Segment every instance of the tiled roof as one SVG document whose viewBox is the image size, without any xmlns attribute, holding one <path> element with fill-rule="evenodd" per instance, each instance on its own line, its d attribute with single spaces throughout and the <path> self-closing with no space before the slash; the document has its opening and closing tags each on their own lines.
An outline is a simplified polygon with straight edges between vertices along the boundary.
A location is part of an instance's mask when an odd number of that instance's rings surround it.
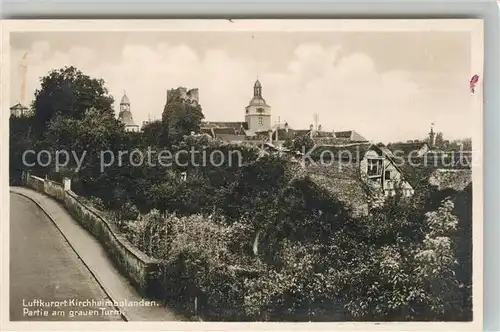
<svg viewBox="0 0 500 332">
<path fill-rule="evenodd" d="M 236 130 L 239 130 L 243 125 L 244 129 L 246 126 L 246 122 L 215 122 L 209 121 L 211 122 L 204 122 L 200 125 L 203 127 L 213 127 L 228 128 L 226 127 L 232 128 Z"/>
<path fill-rule="evenodd" d="M 216 138 L 220 135 L 246 135 L 245 126 L 246 128 L 246 122 L 205 122 L 201 124 L 200 131 L 213 137 Z"/>
<path fill-rule="evenodd" d="M 324 131 L 316 130 L 314 131 L 313 132 L 313 137 L 316 138 L 334 138 L 336 137 L 334 132 L 330 132 Z"/>
<path fill-rule="evenodd" d="M 215 138 L 219 140 L 228 142 L 232 141 L 236 141 L 240 142 L 241 141 L 245 141 L 246 137 L 245 135 L 226 134 L 217 134 Z"/>
<path fill-rule="evenodd" d="M 212 130 L 216 137 L 219 135 L 233 135 L 237 132 L 236 131 L 234 128 L 228 127 L 222 128 L 218 127 L 214 128 L 212 128 Z"/>
<path fill-rule="evenodd" d="M 321 157 L 325 159 L 333 157 L 335 161 L 336 160 L 341 160 L 345 161 L 356 162 L 361 160 L 372 145 L 368 143 L 354 143 L 356 144 L 333 145 L 319 145 L 309 154 L 313 157 Z"/>
<path fill-rule="evenodd" d="M 205 127 L 204 129 L 203 127 L 200 129 L 201 133 L 206 134 L 212 137 L 214 137 L 214 132 L 213 134 L 212 128 Z"/>
<path fill-rule="evenodd" d="M 362 136 L 360 134 L 353 130 L 349 130 L 351 131 L 340 131 L 335 133 L 335 135 L 338 139 L 339 138 L 347 139 L 353 142 L 365 142 L 369 141 L 367 140 Z"/>
<path fill-rule="evenodd" d="M 368 210 L 369 195 L 365 189 L 361 179 L 357 179 L 356 168 L 337 164 L 333 164 L 328 166 L 320 165 L 308 166 L 305 171 L 305 174 L 316 184 L 330 192 L 335 197 L 342 202 L 356 214 L 365 214 Z"/>
</svg>

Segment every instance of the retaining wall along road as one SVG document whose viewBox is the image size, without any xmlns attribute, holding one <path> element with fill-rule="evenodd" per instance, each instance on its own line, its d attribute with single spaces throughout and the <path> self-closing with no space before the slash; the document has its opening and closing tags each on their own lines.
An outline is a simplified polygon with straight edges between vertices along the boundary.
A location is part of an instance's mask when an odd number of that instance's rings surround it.
<svg viewBox="0 0 500 332">
<path fill-rule="evenodd" d="M 160 262 L 147 256 L 136 248 L 122 235 L 117 232 L 113 224 L 104 218 L 97 210 L 92 207 L 85 205 L 77 194 L 71 191 L 69 179 L 65 179 L 64 185 L 56 182 L 31 175 L 25 171 L 22 176 L 22 181 L 24 185 L 37 191 L 45 194 L 59 201 L 75 219 L 78 223 L 91 233 L 99 241 L 122 274 L 133 284 L 142 295 L 152 298 L 163 298 L 161 283 L 162 279 Z"/>
</svg>

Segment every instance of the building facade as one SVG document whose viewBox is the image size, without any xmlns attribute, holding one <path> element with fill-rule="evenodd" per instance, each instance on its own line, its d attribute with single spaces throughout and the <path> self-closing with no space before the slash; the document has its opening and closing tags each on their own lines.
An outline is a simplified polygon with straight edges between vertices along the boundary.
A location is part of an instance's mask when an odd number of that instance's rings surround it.
<svg viewBox="0 0 500 332">
<path fill-rule="evenodd" d="M 13 117 L 24 117 L 31 116 L 32 114 L 28 107 L 25 106 L 20 103 L 17 103 L 17 104 L 11 107 L 10 108 L 10 115 Z"/>
<path fill-rule="evenodd" d="M 397 164 L 395 159 L 390 150 L 385 147 L 372 145 L 366 152 L 361 160 L 360 165 L 361 171 L 365 173 L 369 184 L 374 188 L 382 190 L 384 196 L 395 196 L 398 190 L 405 196 L 410 196 L 414 194 L 414 189 L 408 181 L 404 179 L 403 172 Z"/>
</svg>

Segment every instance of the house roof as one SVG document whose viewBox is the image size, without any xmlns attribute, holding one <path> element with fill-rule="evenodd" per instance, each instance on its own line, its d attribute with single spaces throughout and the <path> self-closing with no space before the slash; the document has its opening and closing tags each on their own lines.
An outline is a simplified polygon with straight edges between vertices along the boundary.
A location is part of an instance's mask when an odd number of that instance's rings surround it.
<svg viewBox="0 0 500 332">
<path fill-rule="evenodd" d="M 428 144 L 424 142 L 409 142 L 407 143 L 395 143 L 388 145 L 388 147 L 392 152 L 401 151 L 404 155 L 408 155 L 412 152 L 414 151 L 418 151 L 424 147 Z"/>
<path fill-rule="evenodd" d="M 313 133 L 313 137 L 316 138 L 334 138 L 336 137 L 334 132 L 324 131 L 318 130 L 314 130 Z"/>
<path fill-rule="evenodd" d="M 246 129 L 245 131 L 246 122 L 204 122 L 201 126 L 200 131 L 213 137 L 214 138 L 221 138 L 220 135 L 246 135 Z"/>
<path fill-rule="evenodd" d="M 362 136 L 360 134 L 353 130 L 348 130 L 350 131 L 343 131 L 335 132 L 335 136 L 338 138 L 347 139 L 354 142 L 365 142 L 369 141 L 367 140 Z"/>
<path fill-rule="evenodd" d="M 431 151 L 422 156 L 411 156 L 408 161 L 408 164 L 410 164 L 415 168 L 445 169 L 470 169 L 472 165 L 472 157 L 473 157 L 471 152 L 450 152 L 450 153 L 439 151 Z"/>
<path fill-rule="evenodd" d="M 330 192 L 335 197 L 356 213 L 365 213 L 368 209 L 369 195 L 360 179 L 357 178 L 357 173 L 354 167 L 342 165 L 335 163 L 331 165 L 310 165 L 304 170 L 304 174 L 310 178 L 314 183 Z"/>
<path fill-rule="evenodd" d="M 200 128 L 200 132 L 204 134 L 208 135 L 212 137 L 214 136 L 214 134 L 212 130 L 212 128 L 205 127 L 201 127 L 203 128 Z"/>
<path fill-rule="evenodd" d="M 276 127 L 272 129 L 273 132 L 272 137 L 273 141 L 275 140 L 279 140 L 283 141 L 289 139 L 293 139 L 297 137 L 303 136 L 310 135 L 311 131 L 310 129 L 297 129 Z M 341 142 L 341 140 L 337 140 L 333 132 L 320 131 L 314 130 L 313 133 L 313 141 L 323 141 L 331 143 L 337 142 Z M 268 138 L 268 131 L 262 131 L 256 133 L 259 137 L 263 137 Z"/>
<path fill-rule="evenodd" d="M 238 141 L 238 142 L 246 140 L 246 136 L 244 135 L 226 134 L 216 134 L 216 136 L 215 138 L 219 140 L 229 142 L 233 141 Z"/>
<path fill-rule="evenodd" d="M 20 103 L 18 103 L 16 104 L 11 107 L 10 106 L 10 110 L 26 110 L 29 108 L 25 106 Z"/>
<path fill-rule="evenodd" d="M 238 122 L 240 121 L 234 122 L 215 122 L 209 121 L 211 122 L 206 121 L 208 122 L 202 122 L 201 127 L 208 128 L 218 127 L 225 128 L 234 128 L 232 129 L 238 130 L 242 127 L 246 128 L 246 122 Z"/>
<path fill-rule="evenodd" d="M 357 162 L 361 160 L 369 149 L 373 146 L 368 143 L 355 143 L 351 144 L 341 144 L 327 145 L 329 144 L 317 145 L 316 148 L 309 154 L 313 157 L 320 157 L 324 159 L 329 159 L 333 157 L 334 160 L 340 160 L 352 162 Z"/>
</svg>

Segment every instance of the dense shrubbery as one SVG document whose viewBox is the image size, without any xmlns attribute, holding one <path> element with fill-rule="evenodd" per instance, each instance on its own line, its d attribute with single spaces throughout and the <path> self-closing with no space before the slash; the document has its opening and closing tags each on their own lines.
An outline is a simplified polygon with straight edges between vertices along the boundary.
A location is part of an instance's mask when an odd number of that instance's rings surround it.
<svg viewBox="0 0 500 332">
<path fill-rule="evenodd" d="M 458 220 L 453 214 L 453 203 L 446 199 L 437 210 L 412 216 L 408 220 L 397 212 L 388 215 L 386 210 L 380 210 L 366 220 L 356 220 L 356 224 L 335 230 L 324 241 L 296 241 L 280 237 L 273 247 L 266 247 L 256 257 L 251 250 L 257 228 L 249 223 L 232 223 L 211 220 L 201 215 L 179 217 L 173 214 L 162 215 L 157 209 L 128 223 L 127 234 L 132 243 L 147 254 L 165 261 L 165 267 L 182 266 L 169 276 L 181 290 L 182 296 L 175 292 L 175 300 L 183 298 L 190 304 L 197 296 L 200 313 L 211 319 L 296 320 L 424 320 L 456 319 L 464 313 L 460 297 L 460 282 L 455 275 L 456 267 L 454 238 Z M 382 218 L 391 218 L 389 227 L 374 222 Z M 394 204 L 404 204 L 393 200 L 384 209 L 394 209 Z M 413 231 L 407 231 L 413 221 L 418 222 Z M 273 256 L 274 260 L 262 260 L 268 256 Z"/>
<path fill-rule="evenodd" d="M 210 319 L 297 320 L 414 320 L 471 319 L 471 205 L 472 191 L 441 193 L 427 187 L 424 174 L 414 174 L 422 180 L 412 198 L 394 197 L 365 217 L 356 217 L 323 185 L 301 174 L 301 166 L 286 157 L 274 156 L 260 157 L 257 148 L 220 143 L 203 136 L 182 136 L 198 129 L 203 116 L 199 107 L 186 107 L 178 103 L 166 108 L 162 121 L 150 124 L 142 134 L 126 133 L 111 111 L 112 102 L 101 82 L 70 68 L 49 74 L 45 79 L 34 103 L 35 120 L 11 120 L 11 172 L 13 176 L 24 169 L 20 162 L 21 150 L 35 146 L 53 151 L 65 149 L 88 153 L 83 166 L 77 173 L 73 162 L 63 172 L 72 178 L 73 190 L 89 199 L 90 203 L 113 218 L 132 244 L 148 255 L 165 261 L 165 286 L 170 299 L 192 304 L 197 299 L 198 313 Z M 148 146 L 159 149 L 167 147 L 171 150 L 222 151 L 228 158 L 231 151 L 240 151 L 222 166 L 202 165 L 199 153 L 196 163 L 181 167 L 133 167 L 128 163 L 110 166 L 101 172 L 98 155 L 101 150 L 146 150 Z M 70 98 L 51 99 L 50 89 L 63 95 L 67 86 L 82 90 L 82 94 L 70 94 Z M 306 139 L 293 144 L 312 144 Z M 25 123 L 39 119 L 40 124 Z M 186 180 L 180 176 L 186 171 Z"/>
</svg>

